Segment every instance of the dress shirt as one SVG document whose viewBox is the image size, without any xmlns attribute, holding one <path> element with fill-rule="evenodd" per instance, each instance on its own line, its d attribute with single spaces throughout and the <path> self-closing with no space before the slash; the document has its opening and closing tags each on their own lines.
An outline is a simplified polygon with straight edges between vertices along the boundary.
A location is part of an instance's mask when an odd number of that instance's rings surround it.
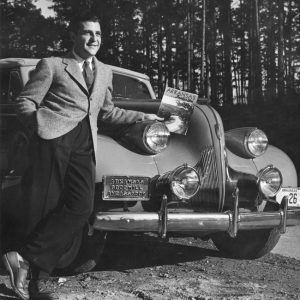
<svg viewBox="0 0 300 300">
<path fill-rule="evenodd" d="M 76 60 L 81 71 L 82 73 L 83 71 L 83 65 L 85 61 L 84 59 L 80 57 L 80 56 L 76 54 L 74 50 L 72 50 L 72 52 Z M 91 57 L 87 59 L 86 60 L 88 62 L 91 69 L 94 70 L 93 61 L 93 57 Z"/>
</svg>

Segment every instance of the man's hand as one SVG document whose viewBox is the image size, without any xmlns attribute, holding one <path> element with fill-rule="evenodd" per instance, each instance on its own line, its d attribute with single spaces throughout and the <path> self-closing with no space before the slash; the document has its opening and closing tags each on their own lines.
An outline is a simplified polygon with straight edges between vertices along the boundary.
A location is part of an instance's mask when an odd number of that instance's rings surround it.
<svg viewBox="0 0 300 300">
<path fill-rule="evenodd" d="M 170 119 L 167 121 L 165 121 L 165 124 L 170 132 L 177 132 L 182 129 L 183 124 L 181 118 L 179 116 L 171 115 Z"/>
<path fill-rule="evenodd" d="M 166 121 L 164 123 L 170 132 L 180 132 L 180 131 L 182 128 L 183 124 L 182 120 L 179 116 L 171 115 L 169 119 Z M 151 120 L 164 121 L 164 118 L 160 117 L 155 114 L 145 114 L 144 116 L 144 120 Z"/>
<path fill-rule="evenodd" d="M 144 121 L 151 120 L 163 121 L 165 119 L 161 117 L 160 117 L 155 114 L 144 114 Z"/>
</svg>

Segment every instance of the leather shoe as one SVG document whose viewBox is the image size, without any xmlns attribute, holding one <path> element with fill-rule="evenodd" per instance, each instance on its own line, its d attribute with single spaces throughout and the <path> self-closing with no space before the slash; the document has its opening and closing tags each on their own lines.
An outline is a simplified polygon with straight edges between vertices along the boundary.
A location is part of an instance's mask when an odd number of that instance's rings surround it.
<svg viewBox="0 0 300 300">
<path fill-rule="evenodd" d="M 49 287 L 50 282 L 45 279 L 31 279 L 29 283 L 28 290 L 29 290 L 30 298 L 30 299 L 41 300 L 48 300 L 59 299 L 53 292 Z"/>
<path fill-rule="evenodd" d="M 3 255 L 3 261 L 6 268 L 9 273 L 10 280 L 13 291 L 18 295 L 20 299 L 26 300 L 29 299 L 29 294 L 26 285 L 26 280 L 29 268 L 29 263 L 24 259 L 16 252 L 14 250 Z"/>
</svg>

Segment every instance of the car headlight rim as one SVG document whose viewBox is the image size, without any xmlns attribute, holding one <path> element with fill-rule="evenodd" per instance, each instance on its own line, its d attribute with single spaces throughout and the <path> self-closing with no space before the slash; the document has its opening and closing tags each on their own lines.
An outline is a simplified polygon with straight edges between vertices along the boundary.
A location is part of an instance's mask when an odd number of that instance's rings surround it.
<svg viewBox="0 0 300 300">
<path fill-rule="evenodd" d="M 261 130 L 257 128 L 255 128 L 246 135 L 244 141 L 244 146 L 249 155 L 253 156 L 251 157 L 256 157 L 260 156 L 265 153 L 268 147 L 268 139 L 266 134 Z"/>
<path fill-rule="evenodd" d="M 200 177 L 197 171 L 192 167 L 185 165 L 184 165 L 175 169 L 172 173 L 170 177 L 170 188 L 173 194 L 180 199 L 185 199 L 187 200 L 191 198 L 196 195 L 200 187 Z"/>
<path fill-rule="evenodd" d="M 279 169 L 270 165 L 258 172 L 258 185 L 260 193 L 262 193 L 265 197 L 270 198 L 275 197 L 276 195 L 280 190 L 282 186 L 282 182 L 283 180 L 282 175 Z"/>
<path fill-rule="evenodd" d="M 160 122 L 154 122 L 154 123 L 147 125 L 147 126 L 144 131 L 143 136 L 143 141 L 145 146 L 150 153 L 155 154 L 159 153 L 166 149 L 169 143 L 169 139 L 170 133 L 165 124 L 164 124 Z"/>
</svg>

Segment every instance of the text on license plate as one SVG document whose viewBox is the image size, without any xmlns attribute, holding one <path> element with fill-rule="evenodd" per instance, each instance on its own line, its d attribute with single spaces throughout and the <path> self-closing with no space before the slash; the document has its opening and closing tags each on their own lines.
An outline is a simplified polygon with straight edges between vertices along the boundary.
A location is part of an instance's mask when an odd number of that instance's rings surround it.
<svg viewBox="0 0 300 300">
<path fill-rule="evenodd" d="M 149 200 L 149 192 L 150 178 L 141 176 L 103 176 L 103 200 L 130 201 L 135 201 L 139 200 L 145 201 Z"/>
<path fill-rule="evenodd" d="M 280 204 L 281 204 L 283 197 L 287 196 L 288 206 L 289 207 L 300 207 L 300 188 L 284 187 L 277 193 L 276 197 L 276 201 Z"/>
</svg>

